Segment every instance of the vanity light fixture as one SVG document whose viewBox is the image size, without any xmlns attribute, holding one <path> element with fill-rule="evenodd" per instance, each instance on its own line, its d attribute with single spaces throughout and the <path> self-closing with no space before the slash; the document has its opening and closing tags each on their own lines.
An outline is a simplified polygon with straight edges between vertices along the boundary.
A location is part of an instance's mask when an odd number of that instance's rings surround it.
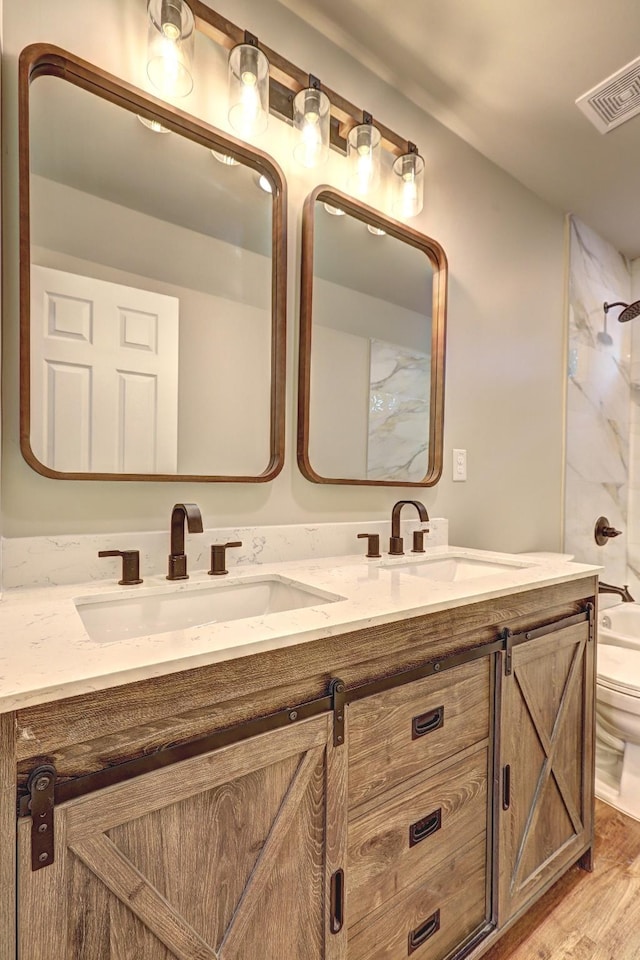
<svg viewBox="0 0 640 960">
<path fill-rule="evenodd" d="M 320 82 L 315 76 L 309 75 L 309 86 L 297 93 L 293 100 L 293 126 L 297 133 L 297 141 L 293 149 L 294 158 L 306 168 L 315 168 L 328 160 L 330 144 L 330 121 L 331 103 L 328 96 L 321 90 Z"/>
<path fill-rule="evenodd" d="M 423 208 L 424 198 L 424 171 L 425 165 L 423 157 L 418 153 L 415 144 L 410 143 L 408 153 L 397 158 L 393 165 L 394 180 L 392 209 L 395 216 L 410 218 L 419 214 Z"/>
<path fill-rule="evenodd" d="M 171 98 L 183 97 L 189 94 L 193 87 L 192 68 L 195 28 L 193 13 L 188 5 L 182 0 L 148 0 L 148 43 L 147 74 L 152 84 L 163 96 Z"/>
<path fill-rule="evenodd" d="M 386 236 L 386 231 L 375 226 L 371 224 L 367 224 L 367 228 L 370 233 L 375 236 Z"/>
<path fill-rule="evenodd" d="M 347 184 L 349 192 L 361 199 L 370 195 L 379 182 L 380 166 L 380 156 L 381 134 L 379 129 L 374 125 L 372 115 L 364 112 L 362 122 L 350 130 L 347 138 L 348 148 L 347 152 L 349 168 Z"/>
<path fill-rule="evenodd" d="M 239 134 L 245 138 L 262 133 L 267 129 L 269 110 L 269 60 L 259 48 L 257 38 L 245 31 L 245 41 L 233 47 L 229 55 L 229 107 L 228 116 L 230 124 Z"/>
<path fill-rule="evenodd" d="M 269 194 L 273 194 L 273 187 L 270 180 L 263 174 L 260 174 L 257 181 L 259 187 L 265 192 Z"/>
<path fill-rule="evenodd" d="M 348 157 L 347 192 L 376 205 L 374 192 L 380 178 L 382 149 L 392 154 L 398 199 L 392 207 L 397 217 L 408 218 L 420 212 L 423 202 L 424 161 L 412 144 L 381 123 L 374 124 L 370 115 L 311 75 L 211 8 L 207 0 L 148 0 L 149 20 L 149 75 L 159 91 L 167 97 L 183 95 L 191 89 L 191 62 L 194 30 L 228 50 L 228 117 L 231 127 L 244 139 L 250 139 L 266 130 L 270 113 L 293 126 L 296 138 L 293 150 L 295 159 L 307 168 L 315 168 L 327 159 L 330 148 Z"/>
</svg>

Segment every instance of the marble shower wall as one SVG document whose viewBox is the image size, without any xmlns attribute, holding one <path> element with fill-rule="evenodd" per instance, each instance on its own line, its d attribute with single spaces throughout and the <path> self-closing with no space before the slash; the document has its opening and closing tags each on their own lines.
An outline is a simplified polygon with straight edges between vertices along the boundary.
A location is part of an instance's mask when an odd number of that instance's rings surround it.
<svg viewBox="0 0 640 960">
<path fill-rule="evenodd" d="M 372 339 L 370 345 L 370 386 L 367 461 L 367 475 L 369 479 L 392 479 L 419 482 L 426 476 L 428 465 L 430 386 L 430 354 L 380 340 Z"/>
<path fill-rule="evenodd" d="M 631 387 L 631 324 L 617 324 L 618 308 L 609 311 L 605 334 L 603 302 L 631 300 L 631 264 L 619 252 L 578 219 L 570 218 L 569 328 L 566 463 L 565 550 L 575 554 L 577 560 L 604 565 L 603 580 L 619 584 L 626 583 L 640 595 L 640 581 L 627 567 L 627 552 L 633 542 L 631 533 L 635 504 L 630 505 L 629 492 L 632 416 L 638 395 Z M 593 535 L 595 520 L 603 514 L 624 534 L 601 548 L 596 545 Z M 640 536 L 636 549 L 640 552 Z M 640 366 L 637 379 L 640 384 Z"/>
<path fill-rule="evenodd" d="M 629 580 L 640 585 L 640 320 L 629 322 L 631 345 L 630 390 L 630 442 L 627 559 Z M 631 300 L 640 299 L 640 260 L 636 259 L 631 263 Z M 640 588 L 635 595 L 640 600 Z"/>
</svg>

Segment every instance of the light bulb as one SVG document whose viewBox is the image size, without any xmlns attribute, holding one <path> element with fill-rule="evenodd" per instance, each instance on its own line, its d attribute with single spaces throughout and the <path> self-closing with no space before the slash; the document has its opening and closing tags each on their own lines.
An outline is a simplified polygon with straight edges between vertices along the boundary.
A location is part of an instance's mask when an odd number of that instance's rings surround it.
<svg viewBox="0 0 640 960">
<path fill-rule="evenodd" d="M 166 38 L 174 42 L 179 38 L 180 34 L 179 30 L 174 24 L 170 23 L 166 23 L 162 25 L 163 34 Z"/>
<path fill-rule="evenodd" d="M 368 192 L 370 182 L 372 175 L 372 157 L 370 148 L 367 146 L 362 146 L 358 148 L 357 171 L 357 188 L 359 193 L 364 194 Z"/>
<path fill-rule="evenodd" d="M 259 99 L 256 87 L 257 85 L 256 77 L 252 74 L 244 72 L 242 80 L 241 101 L 241 110 L 238 114 L 238 130 L 245 135 L 249 135 L 252 131 L 256 123 L 260 107 Z"/>
<path fill-rule="evenodd" d="M 273 193 L 273 188 L 271 183 L 269 179 L 264 175 L 260 175 L 258 179 L 258 186 L 265 192 L 271 194 Z"/>
<path fill-rule="evenodd" d="M 182 5 L 181 0 L 162 0 L 160 13 L 161 31 L 165 37 L 174 42 L 180 38 L 182 31 Z"/>
<path fill-rule="evenodd" d="M 367 224 L 367 228 L 370 233 L 375 236 L 385 236 L 387 232 L 382 229 L 378 228 L 371 224 Z"/>
<path fill-rule="evenodd" d="M 317 165 L 322 147 L 322 140 L 318 124 L 318 114 L 308 114 L 301 133 L 301 153 L 303 165 L 311 168 Z"/>
<path fill-rule="evenodd" d="M 401 203 L 403 215 L 407 217 L 414 216 L 417 198 L 417 186 L 413 177 L 409 178 L 405 177 L 402 189 L 402 199 Z"/>
<path fill-rule="evenodd" d="M 180 64 L 178 47 L 175 41 L 163 35 L 160 59 L 162 64 L 161 68 L 162 76 L 160 89 L 170 95 L 174 95 L 179 83 Z"/>
</svg>

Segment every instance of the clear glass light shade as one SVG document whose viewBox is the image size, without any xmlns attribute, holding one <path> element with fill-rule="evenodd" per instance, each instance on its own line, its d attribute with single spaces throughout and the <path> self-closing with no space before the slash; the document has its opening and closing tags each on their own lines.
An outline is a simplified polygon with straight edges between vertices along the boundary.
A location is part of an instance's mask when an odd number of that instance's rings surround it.
<svg viewBox="0 0 640 960">
<path fill-rule="evenodd" d="M 234 166 L 239 165 L 239 161 L 230 155 L 212 149 L 211 152 L 214 158 L 224 165 L 229 166 Z"/>
<path fill-rule="evenodd" d="M 176 98 L 188 95 L 193 87 L 192 71 L 195 28 L 193 14 L 184 0 L 148 0 L 148 41 L 147 74 L 153 86 L 163 97 Z"/>
<path fill-rule="evenodd" d="M 268 123 L 269 101 L 269 62 L 266 56 L 258 47 L 246 43 L 235 46 L 229 53 L 229 108 L 228 115 L 230 124 L 241 136 L 246 137 L 262 133 L 266 130 Z"/>
<path fill-rule="evenodd" d="M 356 196 L 365 197 L 369 195 L 379 182 L 380 171 L 381 137 L 380 131 L 372 124 L 361 124 L 351 129 L 348 135 L 348 159 L 349 169 L 347 185 L 349 191 Z"/>
<path fill-rule="evenodd" d="M 171 133 L 172 131 L 164 126 L 157 120 L 148 118 L 138 114 L 138 120 L 146 127 L 156 133 Z"/>
<path fill-rule="evenodd" d="M 424 202 L 424 173 L 425 165 L 424 160 L 418 153 L 409 153 L 397 158 L 393 165 L 394 178 L 392 207 L 394 216 L 405 218 L 410 218 L 416 216 L 422 211 Z"/>
<path fill-rule="evenodd" d="M 327 161 L 330 145 L 330 101 L 326 94 L 316 88 L 308 88 L 299 92 L 295 97 L 293 103 L 293 125 L 296 132 L 296 141 L 293 152 L 294 158 L 305 167 L 312 169 Z"/>
</svg>

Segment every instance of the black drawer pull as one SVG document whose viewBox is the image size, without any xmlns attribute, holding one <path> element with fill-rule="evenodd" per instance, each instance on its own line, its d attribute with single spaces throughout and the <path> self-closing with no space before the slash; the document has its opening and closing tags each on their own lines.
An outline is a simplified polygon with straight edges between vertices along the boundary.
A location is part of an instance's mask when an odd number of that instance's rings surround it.
<svg viewBox="0 0 640 960">
<path fill-rule="evenodd" d="M 412 723 L 412 741 L 425 735 L 442 727 L 444 723 L 444 706 L 442 705 L 422 715 L 413 718 Z"/>
<path fill-rule="evenodd" d="M 438 809 L 411 825 L 409 829 L 409 845 L 411 848 L 436 832 L 441 828 L 441 808 Z"/>
<path fill-rule="evenodd" d="M 418 927 L 409 933 L 408 944 L 408 955 L 410 955 L 422 945 L 433 935 L 440 929 L 440 911 L 438 909 Z"/>
<path fill-rule="evenodd" d="M 331 876 L 330 891 L 330 929 L 332 934 L 338 934 L 344 925 L 344 871 L 339 869 Z"/>
<path fill-rule="evenodd" d="M 511 792 L 511 769 L 509 764 L 506 764 L 503 770 L 503 794 L 502 807 L 505 811 L 510 808 Z"/>
</svg>

